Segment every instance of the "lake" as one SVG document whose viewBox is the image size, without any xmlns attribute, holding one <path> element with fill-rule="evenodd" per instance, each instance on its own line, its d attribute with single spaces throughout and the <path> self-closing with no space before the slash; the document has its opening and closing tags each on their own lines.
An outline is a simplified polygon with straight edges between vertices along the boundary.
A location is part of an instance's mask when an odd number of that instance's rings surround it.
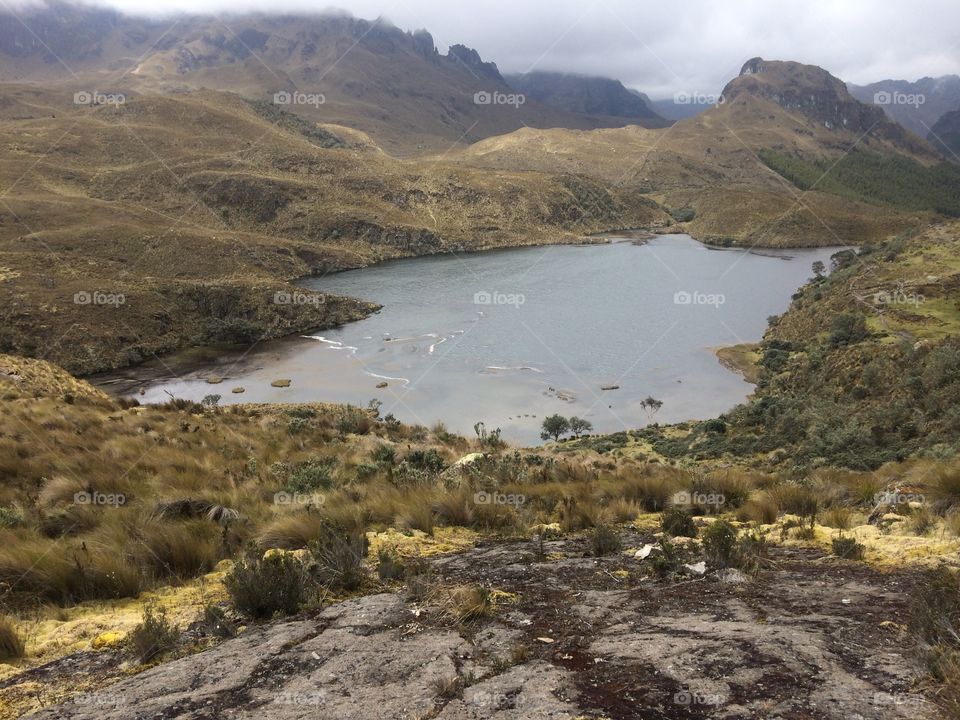
<svg viewBox="0 0 960 720">
<path fill-rule="evenodd" d="M 710 248 L 683 235 L 671 235 L 636 244 L 628 241 L 594 245 L 538 247 L 407 259 L 303 281 L 304 301 L 322 301 L 323 294 L 350 295 L 383 304 L 382 311 L 361 321 L 308 336 L 263 343 L 250 350 L 226 353 L 201 366 L 124 373 L 136 379 L 141 402 L 163 402 L 171 395 L 198 400 L 210 393 L 222 394 L 222 403 L 328 401 L 366 405 L 373 397 L 382 401 L 382 413 L 428 426 L 442 420 L 450 430 L 471 435 L 478 420 L 515 443 L 538 443 L 542 418 L 553 413 L 587 418 L 599 433 L 640 427 L 650 421 L 641 402 L 650 395 L 664 403 L 653 419 L 658 423 L 714 417 L 744 400 L 753 387 L 715 358 L 717 347 L 761 340 L 769 317 L 787 310 L 792 293 L 811 276 L 811 264 L 818 259 L 828 265 L 835 248 L 748 251 Z M 288 388 L 271 387 L 272 380 L 290 378 Z M 214 386 L 204 380 L 214 374 L 226 379 Z M 244 394 L 231 394 L 234 386 L 246 388 Z"/>
</svg>

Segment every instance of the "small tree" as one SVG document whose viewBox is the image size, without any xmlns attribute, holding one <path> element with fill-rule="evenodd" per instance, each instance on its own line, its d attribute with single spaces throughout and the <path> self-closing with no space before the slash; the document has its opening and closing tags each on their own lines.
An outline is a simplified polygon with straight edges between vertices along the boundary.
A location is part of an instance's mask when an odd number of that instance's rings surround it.
<svg viewBox="0 0 960 720">
<path fill-rule="evenodd" d="M 579 438 L 583 433 L 592 432 L 593 428 L 592 423 L 587 420 L 574 416 L 569 419 L 569 430 L 573 433 L 575 437 Z"/>
<path fill-rule="evenodd" d="M 566 418 L 558 414 L 554 414 L 545 418 L 542 425 L 541 439 L 546 440 L 552 438 L 556 441 L 564 434 L 570 430 L 570 421 Z"/>
<path fill-rule="evenodd" d="M 826 268 L 823 262 L 818 260 L 812 263 L 812 270 L 814 274 L 816 279 L 822 279 L 824 275 Z"/>
<path fill-rule="evenodd" d="M 663 405 L 663 401 L 655 399 L 651 396 L 649 396 L 641 402 L 641 406 L 647 414 L 648 421 L 652 421 L 653 417 Z"/>
</svg>

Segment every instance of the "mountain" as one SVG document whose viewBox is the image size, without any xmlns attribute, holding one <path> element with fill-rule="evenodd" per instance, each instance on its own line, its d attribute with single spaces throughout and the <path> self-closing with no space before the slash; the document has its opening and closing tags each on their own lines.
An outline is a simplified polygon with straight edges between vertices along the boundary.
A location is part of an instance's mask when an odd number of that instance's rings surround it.
<svg viewBox="0 0 960 720">
<path fill-rule="evenodd" d="M 484 61 L 475 50 L 456 44 L 442 55 L 427 31 L 406 32 L 383 20 L 368 21 L 341 14 L 202 16 L 183 16 L 172 23 L 150 20 L 95 7 L 54 3 L 17 12 L 19 20 L 7 14 L 0 27 L 0 81 L 57 82 L 72 92 L 172 92 L 204 88 L 235 92 L 253 100 L 272 100 L 281 92 L 289 110 L 313 121 L 346 125 L 365 131 L 393 153 L 404 154 L 447 147 L 526 127 L 567 127 L 584 129 L 623 124 L 623 120 L 591 116 L 519 97 L 505 82 L 494 63 Z"/>
<path fill-rule="evenodd" d="M 727 103 L 744 94 L 764 98 L 774 102 L 789 112 L 805 116 L 829 130 L 842 129 L 858 135 L 866 134 L 885 139 L 912 153 L 928 153 L 929 149 L 918 143 L 898 125 L 887 118 L 881 109 L 861 102 L 851 95 L 843 82 L 822 68 L 793 62 L 766 61 L 759 57 L 746 61 L 738 77 L 729 82 L 721 94 Z"/>
<path fill-rule="evenodd" d="M 625 87 L 620 81 L 608 78 L 553 72 L 536 71 L 523 74 L 512 74 L 504 77 L 509 85 L 533 100 L 571 112 L 585 115 L 624 119 L 624 124 L 638 124 L 647 127 L 663 127 L 670 124 L 652 108 L 649 98 L 643 94 Z"/>
<path fill-rule="evenodd" d="M 944 152 L 948 158 L 959 162 L 960 152 L 960 109 L 945 114 L 933 125 L 927 138 L 932 145 Z"/>
<path fill-rule="evenodd" d="M 959 186 L 953 174 L 940 168 L 936 150 L 885 117 L 881 110 L 852 99 L 842 82 L 821 68 L 790 62 L 769 62 L 754 58 L 723 90 L 725 102 L 663 130 L 634 127 L 590 131 L 526 129 L 481 141 L 450 156 L 459 163 L 489 169 L 583 174 L 602 182 L 643 190 L 681 221 L 683 230 L 703 239 L 725 244 L 797 246 L 872 243 L 916 224 L 928 213 L 942 208 L 959 210 L 950 193 Z M 890 175 L 905 179 L 895 185 Z"/>
<path fill-rule="evenodd" d="M 925 77 L 913 82 L 902 80 L 884 80 L 863 86 L 848 84 L 849 92 L 860 101 L 881 106 L 889 117 L 921 137 L 927 137 L 932 127 L 943 114 L 960 108 L 960 75 L 947 75 L 937 78 Z"/>
<path fill-rule="evenodd" d="M 651 107 L 661 116 L 671 121 L 675 121 L 692 117 L 707 109 L 710 105 L 688 102 L 683 102 L 687 97 L 678 95 L 674 97 L 650 101 Z"/>
</svg>

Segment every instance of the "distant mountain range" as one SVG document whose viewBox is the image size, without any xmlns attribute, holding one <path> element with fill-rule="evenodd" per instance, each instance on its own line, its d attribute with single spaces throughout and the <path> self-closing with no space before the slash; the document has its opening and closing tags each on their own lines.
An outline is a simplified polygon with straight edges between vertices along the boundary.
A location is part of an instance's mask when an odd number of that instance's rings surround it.
<svg viewBox="0 0 960 720">
<path fill-rule="evenodd" d="M 526 74 L 513 74 L 505 76 L 507 83 L 530 98 L 570 112 L 584 115 L 627 119 L 631 122 L 649 127 L 663 127 L 670 123 L 652 108 L 650 99 L 644 94 L 627 88 L 619 81 L 614 79 L 553 72 L 534 71 Z"/>
<path fill-rule="evenodd" d="M 927 137 L 934 125 L 946 113 L 960 109 L 960 75 L 947 75 L 937 78 L 925 77 L 913 82 L 902 80 L 884 80 L 863 86 L 848 83 L 848 90 L 854 97 L 864 102 L 881 106 L 889 117 L 921 137 Z"/>
</svg>

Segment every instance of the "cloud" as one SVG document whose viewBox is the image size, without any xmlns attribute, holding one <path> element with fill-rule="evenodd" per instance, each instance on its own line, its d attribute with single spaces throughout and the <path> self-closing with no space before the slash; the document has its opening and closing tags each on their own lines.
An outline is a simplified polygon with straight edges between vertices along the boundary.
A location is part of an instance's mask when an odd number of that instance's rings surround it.
<svg viewBox="0 0 960 720">
<path fill-rule="evenodd" d="M 363 18 L 386 17 L 404 29 L 429 29 L 443 52 L 450 44 L 463 43 L 478 50 L 485 60 L 495 60 L 502 71 L 556 70 L 614 77 L 654 97 L 667 97 L 678 91 L 715 93 L 738 72 L 743 62 L 753 56 L 791 60 L 820 65 L 846 81 L 862 84 L 886 78 L 914 79 L 960 72 L 960 4 L 953 0 L 913 0 L 909 3 L 868 0 L 808 0 L 803 4 L 780 0 L 687 0 L 680 2 L 647 0 L 488 0 L 468 6 L 440 0 L 340 0 L 333 4 Z M 308 0 L 100 0 L 105 4 L 133 14 L 276 12 L 319 12 L 320 7 Z"/>
</svg>

